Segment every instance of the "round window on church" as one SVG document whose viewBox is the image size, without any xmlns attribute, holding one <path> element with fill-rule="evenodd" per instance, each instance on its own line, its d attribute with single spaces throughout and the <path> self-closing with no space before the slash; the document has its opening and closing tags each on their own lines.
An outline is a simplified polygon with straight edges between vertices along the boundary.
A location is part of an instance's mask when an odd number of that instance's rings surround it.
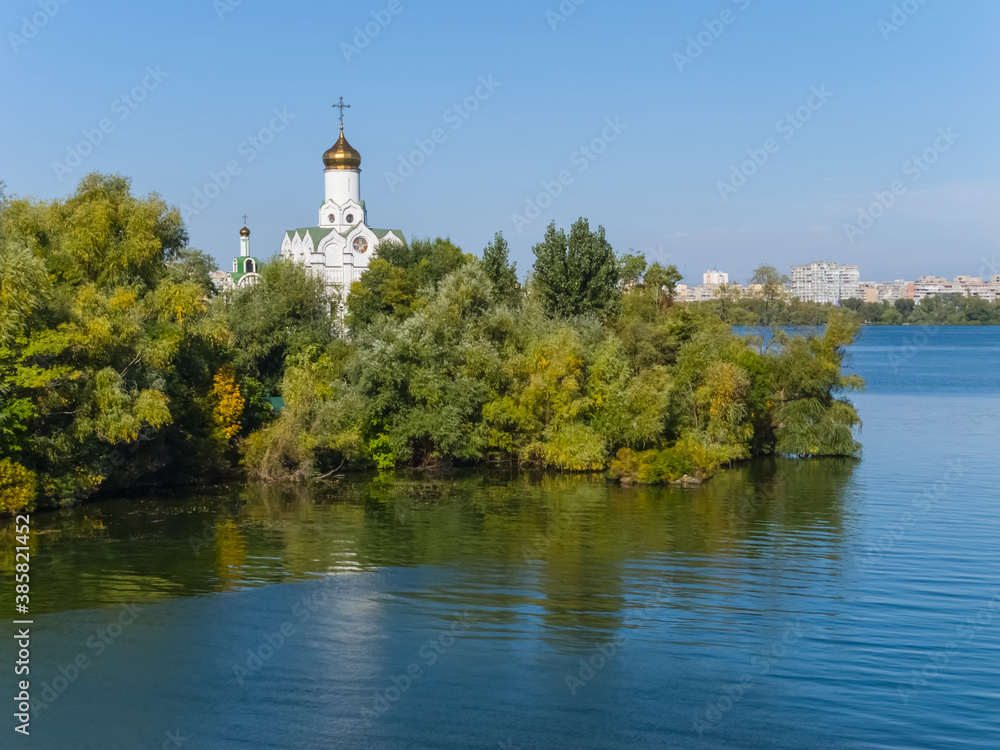
<svg viewBox="0 0 1000 750">
<path fill-rule="evenodd" d="M 354 222 L 354 218 L 353 214 L 347 214 L 345 218 L 345 222 L 349 224 L 351 224 Z"/>
<path fill-rule="evenodd" d="M 328 219 L 331 224 L 335 223 L 336 218 L 334 214 L 329 214 Z"/>
<path fill-rule="evenodd" d="M 365 253 L 368 249 L 368 241 L 363 237 L 359 237 L 354 240 L 353 245 L 355 252 L 361 253 Z"/>
</svg>

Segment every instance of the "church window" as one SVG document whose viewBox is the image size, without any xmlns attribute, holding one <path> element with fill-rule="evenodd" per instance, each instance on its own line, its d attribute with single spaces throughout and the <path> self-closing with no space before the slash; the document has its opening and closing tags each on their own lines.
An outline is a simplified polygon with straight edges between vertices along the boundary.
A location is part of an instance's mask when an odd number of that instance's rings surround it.
<svg viewBox="0 0 1000 750">
<path fill-rule="evenodd" d="M 351 224 L 354 222 L 354 218 L 353 214 L 348 214 L 345 218 L 346 223 Z"/>
<path fill-rule="evenodd" d="M 336 220 L 336 218 L 335 214 L 330 213 L 328 217 L 329 223 L 333 224 Z"/>
<path fill-rule="evenodd" d="M 233 261 L 233 273 L 239 272 L 238 271 L 238 260 L 234 258 Z"/>
<path fill-rule="evenodd" d="M 256 272 L 254 260 L 251 258 L 247 258 L 245 265 L 245 273 L 254 273 Z"/>
</svg>

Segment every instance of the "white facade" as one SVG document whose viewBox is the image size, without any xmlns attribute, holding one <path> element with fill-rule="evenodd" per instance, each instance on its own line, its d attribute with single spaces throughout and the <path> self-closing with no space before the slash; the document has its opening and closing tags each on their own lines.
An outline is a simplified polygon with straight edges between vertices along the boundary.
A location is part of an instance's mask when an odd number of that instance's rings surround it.
<svg viewBox="0 0 1000 750">
<path fill-rule="evenodd" d="M 978 297 L 988 302 L 993 302 L 1000 298 L 1000 275 L 996 275 L 987 283 L 980 277 L 962 276 L 956 277 L 952 282 L 942 277 L 926 276 L 919 278 L 914 286 L 914 299 L 918 302 L 925 298 L 937 295 L 952 294 L 974 297 Z"/>
<path fill-rule="evenodd" d="M 703 284 L 706 286 L 716 286 L 729 283 L 729 278 L 728 273 L 715 270 L 709 270 L 704 273 L 703 278 Z"/>
<path fill-rule="evenodd" d="M 841 265 L 835 262 L 818 261 L 807 265 L 791 267 L 791 294 L 801 300 L 828 304 L 834 304 L 850 298 L 861 298 L 859 267 L 855 265 Z"/>
</svg>

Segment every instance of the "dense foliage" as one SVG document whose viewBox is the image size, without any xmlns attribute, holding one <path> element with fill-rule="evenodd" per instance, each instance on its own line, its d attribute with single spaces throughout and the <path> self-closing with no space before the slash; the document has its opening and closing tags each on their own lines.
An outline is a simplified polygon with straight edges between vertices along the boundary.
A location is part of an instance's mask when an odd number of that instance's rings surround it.
<svg viewBox="0 0 1000 750">
<path fill-rule="evenodd" d="M 979 298 L 955 294 L 947 294 L 923 298 L 918 304 L 908 299 L 900 299 L 891 304 L 887 302 L 872 303 L 853 298 L 844 301 L 844 306 L 856 313 L 864 325 L 1000 325 L 1000 300 L 991 303 Z"/>
<path fill-rule="evenodd" d="M 382 245 L 368 272 L 348 292 L 344 322 L 337 298 L 301 266 L 277 259 L 261 265 L 259 285 L 218 294 L 209 281 L 210 259 L 189 247 L 180 216 L 156 195 L 136 199 L 122 177 L 90 175 L 66 201 L 3 200 L 0 204 L 0 485 L 5 513 L 29 505 L 73 502 L 102 489 L 217 475 L 243 468 L 252 476 L 271 481 L 308 479 L 342 469 L 496 463 L 569 471 L 608 471 L 623 481 L 652 482 L 707 477 L 725 464 L 759 454 L 848 455 L 858 452 L 856 410 L 838 394 L 861 383 L 840 373 L 843 353 L 857 329 L 853 314 L 835 309 L 822 337 L 789 339 L 778 331 L 769 348 L 733 335 L 729 319 L 709 305 L 674 305 L 679 273 L 631 253 L 616 257 L 603 232 L 580 219 L 567 234 L 551 225 L 534 251 L 537 262 L 523 287 L 499 233 L 478 260 L 444 239 Z M 779 299 L 768 300 L 768 318 L 780 323 Z M 281 396 L 284 408 L 275 413 L 268 398 Z"/>
<path fill-rule="evenodd" d="M 841 373 L 842 354 L 858 328 L 851 313 L 829 309 L 830 323 L 821 337 L 789 338 L 778 331 L 765 351 L 756 341 L 744 341 L 708 306 L 672 305 L 679 274 L 633 255 L 615 257 L 603 234 L 580 220 L 568 235 L 551 226 L 535 251 L 537 261 L 524 289 L 512 283 L 505 244 L 499 235 L 486 250 L 483 261 L 464 255 L 444 240 L 391 247 L 352 290 L 347 302 L 352 339 L 290 361 L 283 388 L 287 406 L 274 422 L 250 439 L 247 460 L 252 473 L 265 479 L 298 478 L 336 471 L 344 465 L 392 467 L 492 462 L 566 471 L 609 471 L 625 481 L 656 482 L 709 476 L 724 464 L 756 455 L 854 455 L 860 447 L 853 437 L 860 420 L 851 404 L 837 395 L 862 383 Z"/>
<path fill-rule="evenodd" d="M 871 303 L 855 298 L 843 300 L 842 307 L 854 314 L 861 325 L 1000 325 L 1000 300 L 991 303 L 979 298 L 953 294 L 926 297 L 918 303 L 909 299 L 901 299 L 894 302 Z M 825 324 L 832 306 L 788 297 L 787 291 L 775 297 L 756 291 L 748 295 L 736 285 L 721 285 L 715 299 L 691 304 L 712 308 L 724 321 L 739 326 L 817 326 Z"/>
</svg>

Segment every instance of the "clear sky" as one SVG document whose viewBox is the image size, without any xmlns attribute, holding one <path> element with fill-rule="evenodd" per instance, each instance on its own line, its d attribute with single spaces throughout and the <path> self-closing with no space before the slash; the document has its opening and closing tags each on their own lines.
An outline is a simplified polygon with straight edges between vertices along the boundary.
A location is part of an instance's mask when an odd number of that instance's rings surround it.
<svg viewBox="0 0 1000 750">
<path fill-rule="evenodd" d="M 10 193 L 47 199 L 67 195 L 86 171 L 128 174 L 138 193 L 156 191 L 183 210 L 193 245 L 224 261 L 236 254 L 243 213 L 249 214 L 255 256 L 277 252 L 284 229 L 314 225 L 323 195 L 322 154 L 337 138 L 337 97 L 345 96 L 347 138 L 363 155 L 362 191 L 373 227 L 402 229 L 407 236 L 447 236 L 477 254 L 497 230 L 505 231 L 522 272 L 550 220 L 566 227 L 580 215 L 605 226 L 616 251 L 635 249 L 679 267 L 691 281 L 715 266 L 744 281 L 760 262 L 780 267 L 822 259 L 860 264 L 862 280 L 912 279 L 921 274 L 999 273 L 1000 239 L 1000 4 L 994 0 L 842 0 L 534 1 L 384 0 L 348 2 L 237 0 L 153 2 L 102 0 L 7 0 L 0 9 L 1 177 Z M 204 204 L 194 196 L 232 161 L 236 174 Z M 93 130 L 96 148 L 78 147 L 86 132 Z M 410 155 L 429 138 L 434 153 Z"/>
</svg>

